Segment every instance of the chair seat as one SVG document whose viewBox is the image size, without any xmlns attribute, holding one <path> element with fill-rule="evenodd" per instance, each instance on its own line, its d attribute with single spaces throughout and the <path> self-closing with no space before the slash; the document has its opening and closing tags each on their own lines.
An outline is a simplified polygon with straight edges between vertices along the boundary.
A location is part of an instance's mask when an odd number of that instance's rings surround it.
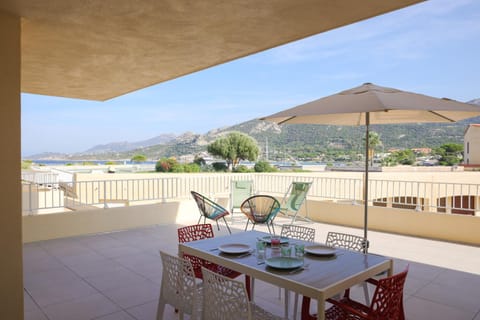
<svg viewBox="0 0 480 320">
<path fill-rule="evenodd" d="M 225 217 L 231 213 L 228 210 L 206 197 L 194 191 L 191 191 L 191 194 L 195 201 L 197 205 L 200 215 L 199 219 L 197 224 L 200 224 L 202 217 L 205 225 L 207 219 L 215 221 L 217 225 L 218 230 L 220 230 L 219 223 L 218 225 L 218 220 L 223 219 L 229 233 L 231 234 L 231 231 L 225 218 Z"/>
<path fill-rule="evenodd" d="M 276 216 L 280 209 L 280 204 L 277 199 L 271 196 L 267 195 L 256 195 L 246 199 L 241 205 L 240 210 L 248 219 L 245 228 L 245 232 L 247 229 L 250 222 L 252 225 L 252 231 L 256 224 L 265 224 L 271 234 L 270 225 L 272 228 L 274 234 L 275 232 L 273 222 Z"/>
<path fill-rule="evenodd" d="M 232 270 L 226 267 L 208 262 L 203 266 L 210 270 L 214 272 L 222 275 L 229 278 L 235 278 L 239 277 L 242 273 Z M 201 272 L 201 267 L 200 269 L 200 274 Z"/>
<path fill-rule="evenodd" d="M 368 319 L 369 306 L 368 307 L 350 299 L 346 298 L 342 298 L 339 302 L 350 307 L 358 312 L 364 316 L 360 316 L 355 314 L 345 312 L 345 310 L 335 305 L 329 308 L 325 312 L 325 319 L 328 320 L 354 319 Z M 326 300 L 330 302 L 330 299 Z"/>
<path fill-rule="evenodd" d="M 301 208 L 305 202 L 306 205 L 306 197 L 309 190 L 313 182 L 292 182 L 284 196 L 281 204 L 280 213 L 285 216 L 292 218 L 291 224 L 295 224 L 294 223 Z M 308 213 L 306 213 L 306 216 L 302 218 L 309 221 L 308 217 Z"/>
</svg>

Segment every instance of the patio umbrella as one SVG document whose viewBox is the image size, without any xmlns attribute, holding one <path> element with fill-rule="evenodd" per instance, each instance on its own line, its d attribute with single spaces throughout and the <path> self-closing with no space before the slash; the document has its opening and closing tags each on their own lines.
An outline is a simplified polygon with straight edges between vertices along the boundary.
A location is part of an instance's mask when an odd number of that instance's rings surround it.
<svg viewBox="0 0 480 320">
<path fill-rule="evenodd" d="M 364 202 L 364 236 L 367 240 L 368 220 L 368 149 L 369 124 L 417 123 L 434 122 L 454 122 L 471 117 L 480 116 L 480 107 L 445 98 L 436 98 L 420 94 L 398 90 L 393 88 L 382 87 L 371 83 L 366 83 L 360 86 L 273 114 L 259 119 L 275 122 L 279 124 L 287 123 L 292 124 L 318 124 L 341 125 L 365 125 L 366 129 L 365 144 L 365 177 L 363 198 Z"/>
</svg>

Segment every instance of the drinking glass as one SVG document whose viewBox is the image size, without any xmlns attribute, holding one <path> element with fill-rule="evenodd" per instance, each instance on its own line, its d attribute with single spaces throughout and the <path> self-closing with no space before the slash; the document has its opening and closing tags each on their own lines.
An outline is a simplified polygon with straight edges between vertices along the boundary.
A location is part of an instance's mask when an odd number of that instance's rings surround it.
<svg viewBox="0 0 480 320">
<path fill-rule="evenodd" d="M 289 257 L 291 256 L 292 248 L 292 247 L 288 245 L 286 246 L 282 246 L 281 249 L 281 256 L 284 257 Z"/>
<path fill-rule="evenodd" d="M 298 258 L 303 259 L 304 257 L 305 252 L 305 248 L 304 244 L 295 244 L 295 256 Z"/>
<path fill-rule="evenodd" d="M 281 247 L 280 246 L 281 241 L 280 240 L 280 236 L 276 235 L 272 235 L 271 238 L 271 245 L 272 249 L 277 248 Z"/>
<path fill-rule="evenodd" d="M 256 245 L 256 251 L 257 263 L 260 264 L 264 262 L 266 254 L 265 249 L 266 246 L 264 241 L 260 240 L 257 240 Z"/>
</svg>

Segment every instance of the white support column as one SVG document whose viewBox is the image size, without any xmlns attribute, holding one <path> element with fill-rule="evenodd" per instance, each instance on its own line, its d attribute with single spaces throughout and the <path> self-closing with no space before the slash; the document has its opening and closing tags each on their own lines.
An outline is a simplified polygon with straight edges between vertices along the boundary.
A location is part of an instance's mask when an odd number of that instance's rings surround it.
<svg viewBox="0 0 480 320">
<path fill-rule="evenodd" d="M 21 159 L 21 109 L 20 105 L 21 57 L 20 41 L 21 37 L 20 18 L 0 11 L 0 149 L 2 153 L 0 160 L 0 249 L 3 258 L 0 267 L 0 299 L 2 307 L 0 311 L 0 319 L 23 319 L 23 281 L 22 258 L 22 224 L 20 171 Z"/>
</svg>

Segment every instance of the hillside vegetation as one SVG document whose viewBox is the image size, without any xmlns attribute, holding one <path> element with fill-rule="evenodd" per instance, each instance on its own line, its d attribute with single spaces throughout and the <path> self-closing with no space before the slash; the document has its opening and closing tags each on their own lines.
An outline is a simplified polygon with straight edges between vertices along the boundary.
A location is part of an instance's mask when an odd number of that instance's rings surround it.
<svg viewBox="0 0 480 320">
<path fill-rule="evenodd" d="M 253 120 L 230 127 L 213 130 L 204 135 L 192 133 L 186 133 L 167 142 L 147 147 L 139 148 L 128 151 L 119 151 L 86 153 L 79 153 L 63 157 L 67 159 L 129 159 L 136 154 L 145 154 L 147 158 L 155 160 L 165 157 L 179 157 L 185 155 L 194 155 L 206 151 L 207 145 L 223 135 L 233 131 L 238 131 L 248 134 L 257 141 L 261 150 L 260 154 L 265 158 L 267 146 L 269 159 L 302 158 L 315 158 L 320 154 L 357 154 L 363 154 L 363 145 L 365 128 L 353 126 L 307 125 L 300 124 L 279 126 L 273 123 L 257 120 Z M 401 149 L 426 147 L 433 148 L 446 143 L 458 143 L 462 144 L 464 131 L 469 123 L 480 123 L 480 117 L 456 123 L 446 124 L 412 124 L 390 125 L 372 125 L 371 130 L 379 133 L 383 146 L 380 151 L 395 148 Z"/>
</svg>

